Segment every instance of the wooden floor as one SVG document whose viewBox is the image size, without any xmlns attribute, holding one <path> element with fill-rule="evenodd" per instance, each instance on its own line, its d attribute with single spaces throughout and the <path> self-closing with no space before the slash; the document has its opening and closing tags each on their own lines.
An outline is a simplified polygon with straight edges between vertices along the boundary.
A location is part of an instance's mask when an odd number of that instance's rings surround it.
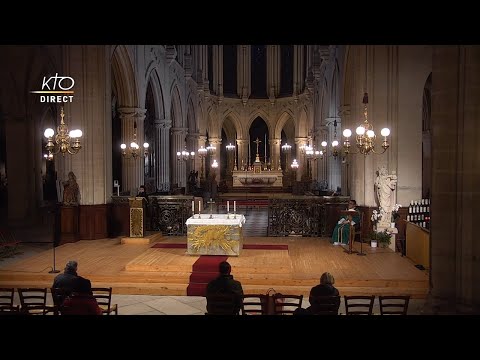
<svg viewBox="0 0 480 360">
<path fill-rule="evenodd" d="M 428 291 L 428 274 L 416 268 L 410 260 L 388 249 L 372 248 L 364 244 L 363 248 L 366 256 L 345 253 L 342 247 L 331 245 L 327 238 L 313 238 L 291 237 L 282 238 L 248 237 L 243 240 L 247 244 L 288 244 L 288 250 L 243 250 L 239 257 L 229 257 L 234 277 L 241 282 L 246 293 L 265 293 L 270 288 L 286 294 L 303 294 L 307 296 L 312 286 L 318 284 L 320 276 L 325 271 L 331 272 L 336 280 L 336 286 L 342 295 L 375 294 L 409 294 L 414 298 L 424 298 Z M 185 249 L 151 248 L 152 244 L 120 244 L 120 239 L 104 239 L 100 240 L 85 240 L 56 247 L 56 267 L 62 270 L 65 263 L 69 260 L 77 260 L 79 264 L 78 272 L 91 280 L 93 286 L 112 286 L 116 294 L 179 295 L 186 295 L 192 265 L 199 256 L 185 255 Z M 47 250 L 31 257 L 0 267 L 0 287 L 31 287 L 35 286 L 50 287 L 56 274 L 48 274 L 52 264 L 52 250 Z M 161 243 L 186 243 L 186 237 L 157 237 Z M 354 244 L 359 249 L 360 243 Z"/>
</svg>

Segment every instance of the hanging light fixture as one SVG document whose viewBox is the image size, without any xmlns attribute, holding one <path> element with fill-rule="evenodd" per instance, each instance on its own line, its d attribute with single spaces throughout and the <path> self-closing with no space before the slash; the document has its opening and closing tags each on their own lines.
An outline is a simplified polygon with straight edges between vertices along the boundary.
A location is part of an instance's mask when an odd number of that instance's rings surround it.
<svg viewBox="0 0 480 360">
<path fill-rule="evenodd" d="M 43 155 L 47 160 L 52 161 L 53 159 L 53 155 L 58 154 L 60 151 L 64 156 L 66 152 L 72 155 L 77 154 L 81 148 L 80 139 L 82 136 L 82 131 L 77 129 L 75 130 L 68 131 L 68 127 L 64 121 L 64 116 L 65 116 L 63 107 L 62 106 L 60 115 L 61 117 L 61 122 L 57 129 L 57 135 L 52 128 L 48 128 L 44 131 L 44 135 L 47 139 L 47 143 L 45 147 L 49 154 Z"/>
<path fill-rule="evenodd" d="M 149 145 L 146 141 L 143 145 L 144 150 L 143 151 L 143 155 L 140 151 L 140 147 L 137 143 L 137 125 L 135 121 L 134 123 L 134 127 L 133 140 L 130 144 L 129 148 L 127 150 L 127 146 L 124 142 L 120 146 L 122 150 L 122 154 L 124 158 L 131 158 L 135 159 L 139 157 L 144 157 L 148 156 L 148 151 Z"/>
<path fill-rule="evenodd" d="M 350 139 L 352 132 L 350 129 L 346 129 L 342 132 L 345 138 L 344 144 L 345 154 L 353 153 L 360 153 L 364 155 L 367 155 L 371 153 L 382 154 L 389 148 L 388 137 L 391 131 L 387 128 L 383 128 L 380 133 L 383 137 L 382 147 L 383 151 L 379 152 L 375 150 L 376 135 L 373 129 L 373 125 L 368 120 L 368 112 L 367 108 L 368 100 L 368 93 L 365 89 L 363 100 L 364 108 L 364 120 L 362 124 L 356 128 L 356 133 L 355 144 L 358 151 L 353 152 L 349 149 L 351 148 Z M 367 67 L 368 63 L 367 50 L 367 45 L 365 51 L 365 88 L 367 88 Z"/>
</svg>

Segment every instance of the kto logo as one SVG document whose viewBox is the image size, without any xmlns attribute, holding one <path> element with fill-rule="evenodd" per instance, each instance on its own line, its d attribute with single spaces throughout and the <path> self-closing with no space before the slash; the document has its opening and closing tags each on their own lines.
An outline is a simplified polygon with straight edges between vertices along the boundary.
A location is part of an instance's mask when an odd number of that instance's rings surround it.
<svg viewBox="0 0 480 360">
<path fill-rule="evenodd" d="M 75 82 L 72 77 L 64 76 L 58 76 L 58 72 L 53 76 L 49 78 L 45 77 L 44 76 L 41 90 L 35 91 L 31 91 L 31 93 L 40 94 L 64 94 L 62 95 L 40 95 L 40 102 L 45 103 L 63 103 L 72 102 L 74 93 L 73 89 Z"/>
</svg>

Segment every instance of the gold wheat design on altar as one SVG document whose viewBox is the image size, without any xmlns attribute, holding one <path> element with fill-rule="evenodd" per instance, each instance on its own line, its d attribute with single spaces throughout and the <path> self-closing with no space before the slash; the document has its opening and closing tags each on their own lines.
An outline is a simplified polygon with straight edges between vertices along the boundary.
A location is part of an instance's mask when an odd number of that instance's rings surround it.
<svg viewBox="0 0 480 360">
<path fill-rule="evenodd" d="M 226 237 L 230 230 L 230 226 L 216 225 L 205 227 L 197 227 L 190 233 L 191 243 L 192 248 L 196 251 L 202 248 L 209 248 L 217 246 L 221 248 L 225 251 L 234 251 L 234 248 L 239 244 L 238 240 L 234 240 L 228 241 Z"/>
</svg>

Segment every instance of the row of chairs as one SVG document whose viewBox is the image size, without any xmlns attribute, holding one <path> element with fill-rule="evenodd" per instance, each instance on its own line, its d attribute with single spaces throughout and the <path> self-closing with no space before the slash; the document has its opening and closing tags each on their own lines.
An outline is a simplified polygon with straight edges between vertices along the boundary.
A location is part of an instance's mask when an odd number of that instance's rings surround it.
<svg viewBox="0 0 480 360">
<path fill-rule="evenodd" d="M 277 293 L 271 296 L 260 294 L 244 294 L 240 308 L 236 302 L 237 298 L 233 295 L 217 295 L 207 297 L 207 315 L 230 315 L 238 313 L 244 315 L 282 315 L 297 314 L 302 307 L 303 295 L 286 295 Z M 380 315 L 407 315 L 408 307 L 410 296 L 379 296 Z M 346 315 L 372 315 L 375 296 L 344 296 L 345 309 Z M 310 298 L 311 304 L 316 304 L 311 309 L 311 314 L 318 315 L 338 315 L 341 298 L 340 296 L 320 296 Z"/>
<path fill-rule="evenodd" d="M 62 289 L 51 288 L 50 291 L 52 295 L 53 305 L 47 305 L 47 298 L 48 288 L 17 288 L 20 300 L 20 304 L 14 305 L 15 288 L 0 288 L 0 313 L 15 313 L 35 315 L 45 315 L 49 313 L 57 314 L 61 314 L 61 304 L 58 303 L 58 299 L 64 294 Z M 107 288 L 92 288 L 92 293 L 103 313 L 109 315 L 111 312 L 118 316 L 118 308 L 117 304 L 112 304 L 112 287 Z"/>
</svg>

